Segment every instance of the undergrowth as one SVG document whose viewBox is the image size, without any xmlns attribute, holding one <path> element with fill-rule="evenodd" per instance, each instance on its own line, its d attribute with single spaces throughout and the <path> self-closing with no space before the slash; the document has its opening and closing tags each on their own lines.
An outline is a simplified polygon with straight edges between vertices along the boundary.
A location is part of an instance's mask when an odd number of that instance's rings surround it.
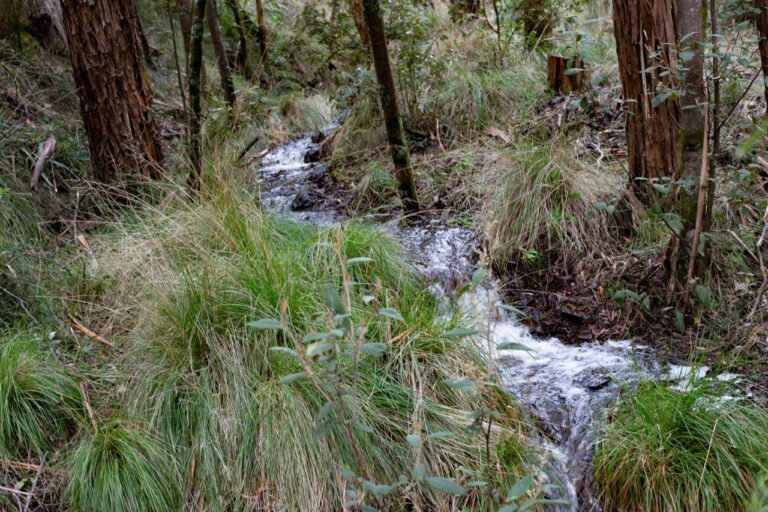
<svg viewBox="0 0 768 512">
<path fill-rule="evenodd" d="M 89 434 L 81 442 L 68 461 L 68 484 L 64 494 L 75 512 L 87 512 L 99 510 L 108 510 L 116 512 L 170 512 L 181 510 L 181 483 L 174 459 L 164 446 L 142 431 L 118 421 L 113 421 L 106 425 L 95 427 L 95 432 Z"/>
<path fill-rule="evenodd" d="M 44 347 L 44 343 L 37 335 L 29 331 L 0 335 L 0 458 L 11 460 L 21 457 L 39 457 L 66 439 L 83 417 L 82 400 L 79 387 L 73 376 L 59 363 L 51 352 Z"/>
<path fill-rule="evenodd" d="M 687 512 L 743 511 L 756 485 L 756 476 L 768 469 L 768 412 L 742 399 L 722 397 L 723 387 L 698 381 L 690 390 L 677 391 L 662 383 L 645 383 L 622 399 L 611 416 L 609 424 L 598 445 L 594 460 L 594 475 L 603 507 L 607 512 L 657 510 Z"/>
<path fill-rule="evenodd" d="M 450 432 L 427 446 L 424 461 L 430 474 L 466 480 L 481 471 L 483 457 L 477 438 L 468 433 L 464 411 L 472 409 L 474 399 L 442 383 L 458 375 L 482 379 L 484 354 L 475 344 L 444 335 L 463 318 L 441 319 L 438 305 L 409 265 L 397 243 L 375 230 L 353 223 L 335 231 L 303 226 L 265 216 L 247 197 L 235 194 L 169 213 L 156 212 L 94 243 L 98 256 L 89 279 L 118 278 L 111 282 L 110 307 L 126 312 L 134 326 L 122 340 L 131 376 L 125 410 L 132 416 L 145 419 L 148 431 L 168 445 L 178 459 L 194 500 L 215 510 L 259 504 L 272 508 L 333 510 L 342 498 L 337 475 L 346 467 L 378 483 L 393 483 L 414 464 L 414 456 L 405 438 L 414 428 L 423 433 Z M 328 330 L 327 294 L 344 286 L 343 262 L 363 258 L 348 269 L 354 286 L 350 323 L 365 326 L 365 341 L 386 349 L 382 357 L 362 357 L 353 369 L 345 357 L 339 364 L 339 379 L 348 390 L 344 400 L 355 432 L 352 446 L 342 424 L 334 424 L 321 434 L 323 400 L 315 387 L 303 382 L 280 383 L 301 370 L 297 362 L 277 348 L 293 349 L 283 333 L 250 329 L 246 322 L 263 317 L 282 318 L 297 338 Z M 504 418 L 493 436 L 522 436 L 523 428 L 514 405 L 502 394 L 488 399 Z M 438 507 L 447 498 L 422 484 L 408 491 L 407 501 Z M 520 459 L 510 458 L 498 475 L 500 484 L 524 473 L 526 465 Z M 370 316 L 367 305 L 372 300 L 403 317 Z M 355 456 L 355 450 L 363 451 L 365 463 Z M 470 492 L 468 502 L 480 499 Z"/>
</svg>

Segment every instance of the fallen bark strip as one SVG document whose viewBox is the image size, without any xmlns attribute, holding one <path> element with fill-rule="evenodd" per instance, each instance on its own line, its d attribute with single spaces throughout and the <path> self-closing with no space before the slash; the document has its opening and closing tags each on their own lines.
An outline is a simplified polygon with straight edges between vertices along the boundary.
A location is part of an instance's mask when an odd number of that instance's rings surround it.
<svg viewBox="0 0 768 512">
<path fill-rule="evenodd" d="M 113 344 L 104 338 L 80 323 L 74 317 L 70 316 L 71 326 L 76 330 L 80 332 L 90 338 L 95 340 L 102 344 L 111 348 L 115 348 Z"/>
<path fill-rule="evenodd" d="M 56 138 L 52 135 L 40 146 L 34 167 L 32 177 L 30 182 L 30 186 L 33 190 L 36 186 L 46 162 L 51 158 L 54 153 L 56 145 Z"/>
</svg>

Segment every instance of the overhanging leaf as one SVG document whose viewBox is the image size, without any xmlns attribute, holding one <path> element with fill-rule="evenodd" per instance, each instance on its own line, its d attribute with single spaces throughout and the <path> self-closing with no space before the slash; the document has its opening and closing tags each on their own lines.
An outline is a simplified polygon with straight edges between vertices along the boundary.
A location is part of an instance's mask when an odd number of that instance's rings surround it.
<svg viewBox="0 0 768 512">
<path fill-rule="evenodd" d="M 443 492 L 454 495 L 463 495 L 466 491 L 455 479 L 443 477 L 427 477 L 425 480 L 427 484 Z"/>
</svg>

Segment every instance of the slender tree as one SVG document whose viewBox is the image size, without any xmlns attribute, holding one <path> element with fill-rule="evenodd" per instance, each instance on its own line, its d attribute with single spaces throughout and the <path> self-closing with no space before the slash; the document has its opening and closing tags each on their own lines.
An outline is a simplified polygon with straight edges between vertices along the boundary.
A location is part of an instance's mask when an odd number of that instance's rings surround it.
<svg viewBox="0 0 768 512">
<path fill-rule="evenodd" d="M 759 12 L 757 13 L 756 24 L 759 38 L 758 47 L 760 56 L 765 88 L 766 112 L 768 115 L 768 0 L 756 0 L 756 6 Z"/>
<path fill-rule="evenodd" d="M 177 0 L 177 5 L 180 27 L 182 35 L 184 50 L 185 54 L 187 73 L 188 71 L 191 49 L 191 37 L 193 18 L 192 7 L 189 0 Z"/>
<path fill-rule="evenodd" d="M 245 26 L 240 10 L 238 0 L 228 0 L 228 5 L 233 14 L 233 16 L 239 39 L 235 63 L 235 67 L 240 69 L 246 79 L 250 79 L 252 75 L 249 63 L 249 52 Z"/>
<path fill-rule="evenodd" d="M 236 102 L 234 86 L 229 64 L 223 39 L 220 28 L 218 15 L 215 0 L 207 0 L 206 15 L 212 42 L 220 75 L 221 85 L 224 95 L 226 101 L 230 107 L 234 107 Z"/>
<path fill-rule="evenodd" d="M 363 0 L 349 0 L 350 11 L 361 41 L 366 50 L 370 49 L 370 44 L 367 25 L 366 26 L 365 15 L 363 7 Z"/>
<path fill-rule="evenodd" d="M 403 134 L 403 128 L 393 76 L 387 48 L 387 43 L 379 0 L 364 0 L 364 11 L 375 69 L 379 86 L 381 106 L 394 165 L 396 177 L 399 183 L 400 194 L 407 211 L 415 211 L 419 210 L 418 197 L 409 156 Z"/>
<path fill-rule="evenodd" d="M 671 70 L 675 58 L 676 32 L 676 0 L 613 0 L 613 18 L 619 70 L 623 92 L 623 108 L 625 115 L 629 176 L 629 183 L 639 197 L 646 202 L 652 202 L 656 196 L 653 181 L 666 177 L 671 179 L 678 168 L 681 160 L 679 116 L 680 112 L 678 102 L 673 100 L 675 86 Z"/>
<path fill-rule="evenodd" d="M 191 189 L 199 192 L 202 188 L 203 177 L 201 127 L 202 122 L 201 87 L 203 55 L 202 50 L 203 34 L 207 0 L 195 0 L 193 19 L 191 26 L 190 51 L 188 83 L 190 107 L 189 124 L 189 156 L 191 167 L 188 183 Z"/>
<path fill-rule="evenodd" d="M 142 21 L 137 9 L 136 8 L 135 3 L 131 2 L 133 6 L 134 16 L 137 31 L 141 44 L 143 57 L 148 68 L 155 70 L 155 65 L 153 59 L 153 49 L 149 43 L 144 30 Z"/>
<path fill-rule="evenodd" d="M 133 7 L 131 0 L 63 0 L 62 4 L 66 29 L 70 47 L 70 58 L 81 111 L 89 143 L 90 154 L 95 176 L 99 181 L 128 190 L 133 187 L 132 179 L 158 178 L 162 172 L 159 164 L 162 159 L 159 131 L 151 111 L 152 99 L 150 85 L 143 67 L 139 37 L 137 33 Z"/>
<path fill-rule="evenodd" d="M 257 39 L 260 49 L 260 59 L 262 68 L 266 67 L 269 61 L 268 42 L 268 34 L 262 0 L 256 0 L 257 14 L 257 22 L 258 26 L 257 35 Z"/>
<path fill-rule="evenodd" d="M 680 116 L 682 163 L 677 175 L 683 177 L 688 183 L 681 188 L 679 201 L 681 213 L 686 233 L 694 228 L 697 206 L 697 185 L 701 170 L 703 138 L 705 131 L 705 108 L 707 108 L 704 78 L 704 45 L 705 39 L 704 18 L 705 8 L 701 0 L 678 0 L 678 22 L 680 39 L 679 46 L 679 67 L 681 71 Z"/>
</svg>

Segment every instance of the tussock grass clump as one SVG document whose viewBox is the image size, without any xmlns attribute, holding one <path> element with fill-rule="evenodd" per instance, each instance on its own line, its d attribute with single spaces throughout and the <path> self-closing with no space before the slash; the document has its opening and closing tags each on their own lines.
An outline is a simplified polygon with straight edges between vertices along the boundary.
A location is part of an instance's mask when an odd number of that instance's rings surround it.
<svg viewBox="0 0 768 512">
<path fill-rule="evenodd" d="M 82 416 L 82 397 L 76 381 L 30 333 L 20 333 L 0 340 L 0 458 L 11 458 L 40 455 L 51 448 L 56 440 L 61 440 Z"/>
<path fill-rule="evenodd" d="M 757 475 L 768 470 L 768 412 L 747 402 L 719 398 L 716 388 L 704 383 L 696 384 L 692 391 L 678 392 L 662 384 L 648 383 L 626 397 L 618 404 L 594 457 L 594 475 L 605 511 L 638 511 L 659 510 L 674 512 L 743 511 L 754 489 Z"/>
<path fill-rule="evenodd" d="M 162 445 L 147 434 L 133 427 L 116 421 L 97 429 L 86 437 L 72 455 L 69 464 L 69 478 L 66 495 L 71 502 L 73 512 L 88 512 L 100 510 L 119 512 L 171 512 L 181 510 L 181 484 L 174 460 L 169 452 Z"/>
<path fill-rule="evenodd" d="M 438 304 L 412 269 L 397 242 L 376 230 L 354 223 L 333 230 L 295 224 L 265 216 L 253 202 L 231 193 L 168 213 L 157 213 L 117 232 L 116 251 L 102 253 L 95 271 L 116 277 L 113 307 L 126 312 L 134 327 L 124 341 L 131 378 L 126 407 L 131 414 L 146 420 L 147 430 L 167 444 L 179 460 L 183 480 L 191 482 L 192 499 L 213 511 L 251 507 L 298 510 L 338 510 L 344 488 L 339 476 L 345 467 L 378 483 L 395 483 L 415 466 L 414 454 L 405 437 L 411 432 L 450 432 L 424 447 L 424 462 L 428 475 L 455 476 L 459 467 L 467 474 L 483 474 L 482 440 L 468 433 L 466 412 L 477 406 L 473 398 L 442 383 L 457 375 L 483 379 L 484 355 L 471 339 L 461 340 L 443 335 L 459 323 L 460 318 L 442 319 Z M 329 413 L 337 420 L 327 425 L 320 413 L 327 401 L 313 381 L 280 382 L 303 368 L 284 349 L 296 349 L 290 340 L 329 330 L 328 290 L 344 295 L 344 260 L 366 258 L 346 267 L 353 285 L 349 306 L 351 326 L 365 326 L 364 342 L 386 344 L 382 357 L 339 358 L 333 381 L 345 388 L 343 410 Z M 501 396 L 488 400 L 503 413 L 492 441 L 513 435 L 523 438 L 515 406 Z M 397 499 L 390 504 L 393 510 L 408 502 L 436 508 L 446 497 L 425 485 L 409 487 L 407 500 Z M 286 331 L 250 329 L 246 322 L 264 318 L 282 318 Z M 504 464 L 496 477 L 506 484 L 523 473 L 523 462 Z M 370 313 L 373 299 L 379 307 L 397 310 L 404 321 Z M 470 504 L 481 496 L 473 491 L 465 498 Z M 355 425 L 351 444 L 346 425 Z"/>
<path fill-rule="evenodd" d="M 497 161 L 489 163 L 489 198 L 485 213 L 485 230 L 492 258 L 499 262 L 536 262 L 543 253 L 548 251 L 576 254 L 586 252 L 597 243 L 603 243 L 609 239 L 604 214 L 596 209 L 599 202 L 610 202 L 611 196 L 618 188 L 615 177 L 602 173 L 576 158 L 572 149 L 561 143 L 547 144 L 521 143 L 516 148 L 500 153 Z"/>
</svg>

